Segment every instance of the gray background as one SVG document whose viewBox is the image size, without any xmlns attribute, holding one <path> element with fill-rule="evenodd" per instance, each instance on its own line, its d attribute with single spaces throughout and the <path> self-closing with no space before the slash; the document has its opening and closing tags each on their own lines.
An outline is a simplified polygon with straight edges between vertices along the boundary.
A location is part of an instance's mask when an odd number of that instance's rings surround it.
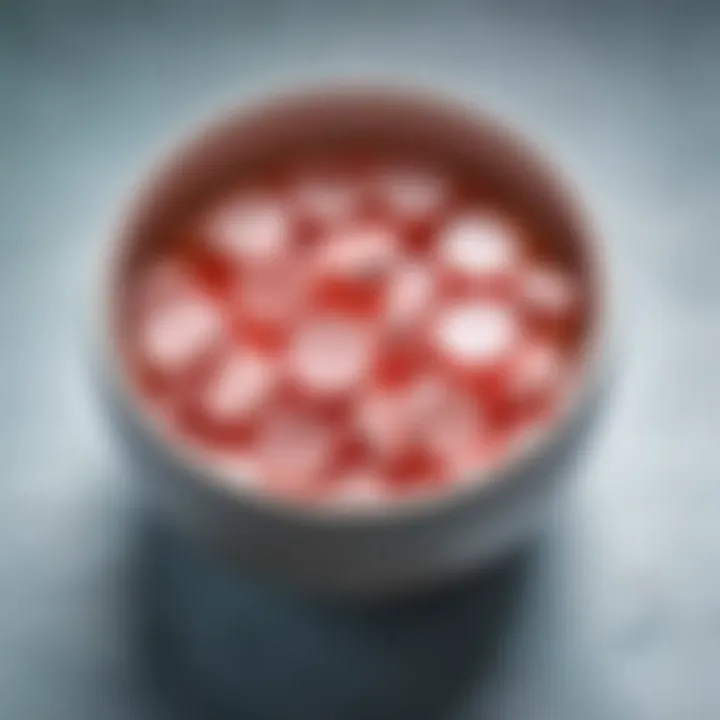
<svg viewBox="0 0 720 720">
<path fill-rule="evenodd" d="M 611 252 L 620 312 L 619 372 L 609 403 L 575 483 L 509 594 L 515 600 L 512 621 L 504 624 L 491 662 L 474 664 L 474 653 L 463 655 L 463 679 L 432 712 L 436 716 L 522 720 L 600 718 L 711 720 L 720 714 L 720 436 L 720 242 L 717 237 L 720 220 L 720 9 L 697 3 L 628 2 L 335 2 L 56 2 L 0 2 L 0 452 L 4 471 L 0 480 L 0 717 L 4 720 L 156 718 L 165 711 L 140 660 L 136 585 L 152 596 L 176 598 L 200 582 L 183 560 L 172 590 L 158 581 L 162 560 L 145 576 L 137 568 L 152 555 L 135 493 L 118 471 L 88 384 L 83 352 L 92 276 L 98 250 L 135 182 L 162 150 L 216 108 L 273 87 L 325 77 L 375 77 L 436 86 L 483 103 L 530 135 L 561 163 L 585 197 Z M 381 717 L 396 695 L 421 695 L 435 672 L 453 673 L 463 637 L 486 642 L 477 631 L 490 607 L 511 605 L 507 597 L 487 602 L 467 591 L 458 598 L 401 609 L 396 616 L 332 616 L 219 575 L 206 586 L 234 586 L 206 617 L 231 616 L 242 654 L 218 664 L 235 673 L 239 717 L 308 717 L 319 687 L 335 698 L 325 717 Z M 211 628 L 200 628 L 190 655 L 212 654 Z"/>
</svg>

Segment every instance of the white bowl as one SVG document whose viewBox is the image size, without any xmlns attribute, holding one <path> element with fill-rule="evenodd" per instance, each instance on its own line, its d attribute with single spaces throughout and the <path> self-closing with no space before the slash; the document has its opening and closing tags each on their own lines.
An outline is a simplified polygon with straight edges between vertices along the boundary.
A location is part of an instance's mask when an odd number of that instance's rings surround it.
<svg viewBox="0 0 720 720">
<path fill-rule="evenodd" d="M 325 87 L 274 98 L 249 108 L 244 107 L 205 128 L 157 170 L 134 201 L 117 236 L 112 239 L 104 271 L 99 332 L 99 366 L 102 389 L 128 460 L 162 516 L 232 560 L 237 566 L 271 580 L 328 592 L 366 596 L 415 590 L 441 583 L 501 556 L 531 536 L 541 521 L 553 490 L 567 473 L 569 463 L 580 449 L 594 413 L 605 366 L 607 301 L 603 262 L 576 201 L 551 166 L 501 124 L 472 109 L 432 95 L 393 88 Z M 189 207 L 204 191 L 229 173 L 301 144 L 351 142 L 358 139 L 421 146 L 464 163 L 473 172 L 503 184 L 526 209 L 549 228 L 559 251 L 572 258 L 590 297 L 580 358 L 580 378 L 558 416 L 532 440 L 472 482 L 457 483 L 440 495 L 353 513 L 326 508 L 299 507 L 228 482 L 221 469 L 208 464 L 182 444 L 163 436 L 146 412 L 119 359 L 116 313 L 125 264 L 179 209 Z"/>
</svg>

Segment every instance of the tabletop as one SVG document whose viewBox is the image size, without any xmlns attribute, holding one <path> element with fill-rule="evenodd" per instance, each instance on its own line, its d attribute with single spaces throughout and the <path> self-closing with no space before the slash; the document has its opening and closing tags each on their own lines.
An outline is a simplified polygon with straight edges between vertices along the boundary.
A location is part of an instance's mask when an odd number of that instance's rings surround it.
<svg viewBox="0 0 720 720">
<path fill-rule="evenodd" d="M 0 449 L 5 470 L 0 481 L 0 715 L 3 720 L 113 720 L 190 716 L 262 718 L 386 718 L 710 720 L 720 714 L 720 452 L 720 282 L 719 202 L 720 180 L 720 11 L 710 2 L 533 2 L 277 0 L 220 2 L 6 0 L 0 4 Z M 90 292 L 97 255 L 137 180 L 165 150 L 218 108 L 258 96 L 268 89 L 341 78 L 389 80 L 438 88 L 482 105 L 522 130 L 561 165 L 583 196 L 609 249 L 619 310 L 617 374 L 587 451 L 542 538 L 523 555 L 461 587 L 387 608 L 328 607 L 249 583 L 156 526 L 119 465 L 89 382 L 86 351 Z"/>
</svg>

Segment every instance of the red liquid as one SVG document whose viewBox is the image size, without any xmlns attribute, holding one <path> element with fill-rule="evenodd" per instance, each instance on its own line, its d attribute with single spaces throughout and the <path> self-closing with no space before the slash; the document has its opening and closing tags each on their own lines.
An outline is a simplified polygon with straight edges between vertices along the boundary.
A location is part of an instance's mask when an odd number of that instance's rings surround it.
<svg viewBox="0 0 720 720">
<path fill-rule="evenodd" d="M 520 213 L 488 197 L 451 168 L 379 157 L 363 164 L 336 162 L 331 172 L 319 174 L 307 162 L 288 163 L 270 184 L 261 180 L 222 192 L 166 237 L 132 275 L 124 325 L 129 329 L 126 349 L 134 381 L 151 407 L 176 434 L 212 458 L 247 460 L 261 489 L 306 501 L 373 502 L 441 488 L 466 476 L 469 470 L 500 461 L 507 446 L 550 419 L 571 378 L 582 302 L 579 279 L 568 262 L 547 252 Z"/>
</svg>

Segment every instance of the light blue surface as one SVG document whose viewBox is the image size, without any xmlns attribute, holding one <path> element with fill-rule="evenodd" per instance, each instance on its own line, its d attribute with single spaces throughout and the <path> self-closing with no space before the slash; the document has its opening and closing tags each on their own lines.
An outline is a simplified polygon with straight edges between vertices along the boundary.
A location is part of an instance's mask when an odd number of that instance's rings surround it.
<svg viewBox="0 0 720 720">
<path fill-rule="evenodd" d="M 720 452 L 720 237 L 720 91 L 720 12 L 702 4 L 628 3 L 502 3 L 439 2 L 342 4 L 329 2 L 98 3 L 5 2 L 0 8 L 0 445 L 4 466 L 0 489 L 0 717 L 4 720 L 104 720 L 159 717 L 137 662 L 130 625 L 136 613 L 130 589 L 137 574 L 138 500 L 117 473 L 86 379 L 82 344 L 93 261 L 132 186 L 162 150 L 216 108 L 279 84 L 347 74 L 419 82 L 465 95 L 507 118 L 559 160 L 584 195 L 611 250 L 623 316 L 622 368 L 609 409 L 579 476 L 526 573 L 515 618 L 503 634 L 501 656 L 458 701 L 468 717 L 517 720 L 600 718 L 712 720 L 720 714 Z M 236 586 L 247 627 L 258 628 L 260 647 L 280 641 L 277 654 L 258 665 L 245 644 L 236 660 L 244 673 L 260 673 L 248 686 L 284 692 L 277 658 L 297 643 L 313 646 L 306 657 L 338 659 L 338 667 L 359 666 L 361 689 L 335 684 L 336 692 L 384 697 L 364 667 L 385 668 L 400 692 L 425 677 L 401 674 L 413 652 L 413 630 L 383 642 L 370 630 L 344 630 L 325 619 L 311 621 L 287 599 L 270 600 Z M 463 634 L 447 618 L 460 612 L 451 608 L 428 613 L 419 625 Z M 302 683 L 286 691 L 291 698 L 303 696 Z"/>
</svg>

